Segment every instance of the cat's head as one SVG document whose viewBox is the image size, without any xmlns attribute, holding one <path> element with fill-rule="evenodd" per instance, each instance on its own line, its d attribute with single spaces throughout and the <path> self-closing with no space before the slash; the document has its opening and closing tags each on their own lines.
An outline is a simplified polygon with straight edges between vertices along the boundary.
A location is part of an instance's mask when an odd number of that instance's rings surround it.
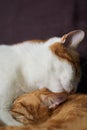
<svg viewBox="0 0 87 130">
<path fill-rule="evenodd" d="M 60 86 L 57 87 L 60 87 L 61 86 L 65 91 L 69 93 L 72 91 L 75 92 L 77 88 L 78 84 L 80 80 L 81 74 L 79 58 L 79 55 L 77 51 L 77 48 L 82 40 L 83 40 L 85 34 L 84 31 L 80 30 L 77 30 L 70 32 L 66 34 L 59 38 L 59 41 L 55 42 L 57 38 L 54 38 L 52 43 L 52 38 L 49 42 L 48 40 L 48 47 L 49 47 L 51 51 L 54 56 L 53 66 L 56 66 L 52 69 L 56 69 L 54 70 L 57 78 L 59 75 L 59 78 L 57 79 L 60 84 L 58 83 Z M 51 45 L 50 43 L 51 40 Z"/>
<path fill-rule="evenodd" d="M 35 124 L 40 123 L 48 119 L 51 115 L 54 109 L 60 104 L 66 100 L 68 96 L 67 93 L 54 93 L 50 91 L 49 90 L 44 88 L 45 89 L 42 89 L 29 93 L 23 95 L 16 99 L 13 104 L 11 109 L 11 113 L 15 119 L 26 125 L 34 123 L 32 124 Z"/>
</svg>

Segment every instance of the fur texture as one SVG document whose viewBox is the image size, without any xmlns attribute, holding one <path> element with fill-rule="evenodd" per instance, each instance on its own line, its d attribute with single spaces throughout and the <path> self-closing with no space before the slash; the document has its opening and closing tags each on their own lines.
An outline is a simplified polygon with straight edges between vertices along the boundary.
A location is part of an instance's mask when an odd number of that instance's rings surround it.
<svg viewBox="0 0 87 130">
<path fill-rule="evenodd" d="M 79 67 L 76 67 L 79 65 L 77 55 L 75 49 L 80 42 L 84 37 L 84 32 L 80 30 L 76 30 L 67 34 L 60 38 L 57 37 L 51 38 L 44 42 L 40 42 L 40 44 L 39 45 L 37 40 L 37 42 L 33 41 L 28 41 L 24 42 L 21 44 L 16 44 L 11 46 L 3 45 L 0 46 L 0 120 L 4 122 L 7 125 L 21 125 L 21 124 L 14 120 L 9 112 L 9 110 L 14 99 L 23 93 L 27 92 L 31 92 L 31 91 L 43 88 L 47 88 L 53 92 L 63 92 L 65 91 L 69 93 L 76 90 L 78 83 L 80 79 L 80 71 Z M 56 42 L 56 47 L 55 45 Z M 75 57 L 76 54 L 76 59 Z"/>
<path fill-rule="evenodd" d="M 46 89 L 42 89 L 31 93 L 25 94 L 22 96 L 16 99 L 12 107 L 11 111 L 14 118 L 28 126 L 20 127 L 1 127 L 0 130 L 11 130 L 9 129 L 18 130 L 56 130 L 86 130 L 87 128 L 87 95 L 79 94 L 74 94 L 67 96 L 67 94 L 65 93 L 53 93 L 50 91 Z M 58 106 L 58 105 L 55 107 L 49 108 L 49 106 L 54 104 L 55 102 L 59 100 L 62 101 L 63 98 L 67 99 L 66 101 Z M 42 97 L 45 96 L 45 98 Z"/>
</svg>

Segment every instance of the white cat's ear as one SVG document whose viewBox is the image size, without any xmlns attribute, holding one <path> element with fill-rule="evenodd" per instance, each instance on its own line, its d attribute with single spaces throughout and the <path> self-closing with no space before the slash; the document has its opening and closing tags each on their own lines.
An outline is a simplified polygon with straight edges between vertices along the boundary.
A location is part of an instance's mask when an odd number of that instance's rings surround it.
<svg viewBox="0 0 87 130">
<path fill-rule="evenodd" d="M 56 107 L 67 99 L 67 94 L 63 93 L 59 94 L 55 93 L 54 94 L 46 95 L 41 94 L 43 95 L 41 95 L 41 99 L 44 105 L 48 107 L 50 109 L 52 109 Z"/>
<path fill-rule="evenodd" d="M 84 31 L 80 30 L 74 30 L 76 31 L 68 32 L 70 33 L 63 35 L 65 36 L 62 36 L 61 40 L 62 40 L 65 46 L 70 47 L 77 48 L 79 44 L 83 39 L 85 35 Z"/>
</svg>

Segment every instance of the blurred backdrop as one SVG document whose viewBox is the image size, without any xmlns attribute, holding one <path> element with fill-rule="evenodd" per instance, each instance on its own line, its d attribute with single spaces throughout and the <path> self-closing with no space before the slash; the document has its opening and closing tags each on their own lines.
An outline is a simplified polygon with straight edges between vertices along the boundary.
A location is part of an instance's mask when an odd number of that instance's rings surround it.
<svg viewBox="0 0 87 130">
<path fill-rule="evenodd" d="M 57 36 L 61 36 L 66 33 L 73 30 L 78 29 L 83 29 L 87 35 L 87 4 L 87 0 L 0 0 L 0 44 L 11 44 L 22 41 L 32 39 L 46 39 L 50 37 Z M 82 70 L 83 72 L 81 81 L 79 87 L 79 92 L 87 92 L 87 41 L 87 37 L 86 36 L 82 43 L 78 49 L 78 50 L 80 54 L 81 64 Z"/>
</svg>

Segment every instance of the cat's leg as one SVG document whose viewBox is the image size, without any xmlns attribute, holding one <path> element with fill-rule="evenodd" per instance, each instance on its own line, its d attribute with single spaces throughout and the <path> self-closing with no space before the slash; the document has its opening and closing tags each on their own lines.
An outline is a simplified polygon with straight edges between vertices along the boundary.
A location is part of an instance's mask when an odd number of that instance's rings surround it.
<svg viewBox="0 0 87 130">
<path fill-rule="evenodd" d="M 18 122 L 14 119 L 13 118 L 10 112 L 10 110 L 12 103 L 14 99 L 14 94 L 10 92 L 12 91 L 8 90 L 10 91 L 6 90 L 8 91 L 4 90 L 6 91 L 2 93 L 0 93 L 0 119 L 5 125 L 14 126 L 18 126 L 22 125 L 22 124 Z"/>
</svg>

